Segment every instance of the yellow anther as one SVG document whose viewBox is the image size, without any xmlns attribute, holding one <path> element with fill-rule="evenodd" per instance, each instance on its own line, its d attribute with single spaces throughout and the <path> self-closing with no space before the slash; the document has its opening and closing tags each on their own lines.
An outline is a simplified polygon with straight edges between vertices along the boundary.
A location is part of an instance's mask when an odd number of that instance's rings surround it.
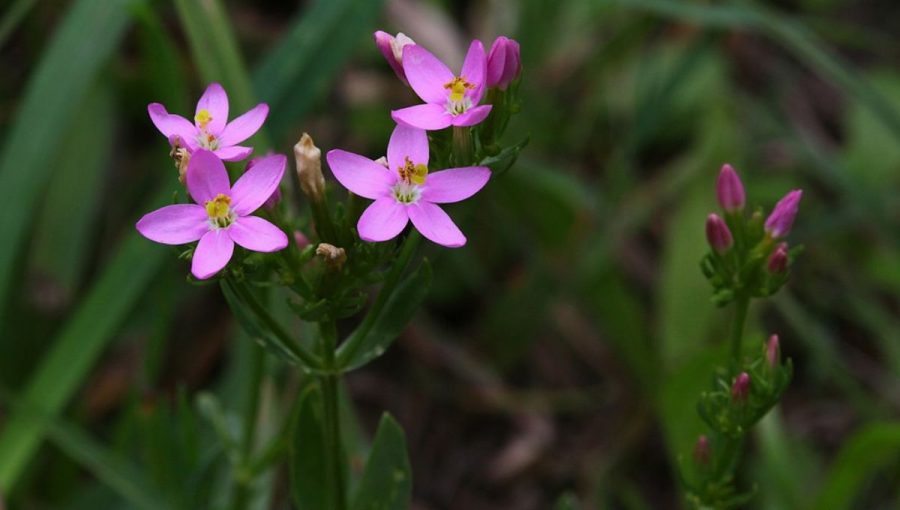
<svg viewBox="0 0 900 510">
<path fill-rule="evenodd" d="M 207 109 L 201 109 L 196 113 L 195 117 L 195 121 L 201 129 L 206 129 L 207 126 L 213 119 L 210 113 Z"/>
<path fill-rule="evenodd" d="M 405 159 L 404 165 L 398 168 L 399 174 L 402 181 L 413 184 L 420 185 L 424 184 L 428 171 L 427 165 L 421 164 L 414 164 L 407 156 Z"/>
<path fill-rule="evenodd" d="M 468 82 L 462 77 L 456 77 L 451 81 L 444 85 L 444 88 L 450 90 L 449 100 L 453 102 L 458 102 L 463 100 L 467 89 L 475 89 L 474 85 Z"/>
<path fill-rule="evenodd" d="M 224 220 L 229 219 L 231 198 L 229 196 L 222 194 L 218 194 L 214 199 L 206 202 L 205 204 L 206 212 L 211 220 Z"/>
</svg>

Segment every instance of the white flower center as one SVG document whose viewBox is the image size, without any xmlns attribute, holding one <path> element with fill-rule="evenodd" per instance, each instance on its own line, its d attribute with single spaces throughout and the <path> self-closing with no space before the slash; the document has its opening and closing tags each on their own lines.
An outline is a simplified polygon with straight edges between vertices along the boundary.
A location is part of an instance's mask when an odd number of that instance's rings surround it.
<svg viewBox="0 0 900 510">
<path fill-rule="evenodd" d="M 448 113 L 452 115 L 458 115 L 464 113 L 473 106 L 471 99 L 466 94 L 467 90 L 475 89 L 475 85 L 465 80 L 465 78 L 460 76 L 455 78 L 443 86 L 448 90 L 448 99 L 446 107 Z"/>
<path fill-rule="evenodd" d="M 399 203 L 406 204 L 414 204 L 420 199 L 422 191 L 419 185 L 401 180 L 394 185 L 392 192 L 394 197 Z"/>
<path fill-rule="evenodd" d="M 208 215 L 210 228 L 215 230 L 216 229 L 226 228 L 232 224 L 238 218 L 230 206 L 231 198 L 223 194 L 219 194 L 213 200 L 205 202 L 205 208 Z"/>
</svg>

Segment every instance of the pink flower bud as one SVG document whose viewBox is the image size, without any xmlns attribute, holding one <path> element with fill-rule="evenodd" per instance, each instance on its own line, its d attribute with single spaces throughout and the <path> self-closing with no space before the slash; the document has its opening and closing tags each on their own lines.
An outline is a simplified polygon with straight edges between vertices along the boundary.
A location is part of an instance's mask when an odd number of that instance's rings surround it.
<svg viewBox="0 0 900 510">
<path fill-rule="evenodd" d="M 498 87 L 504 91 L 510 83 L 518 77 L 521 71 L 521 67 L 520 48 L 519 43 L 502 35 L 495 40 L 488 55 L 487 68 L 486 83 L 489 88 Z"/>
<path fill-rule="evenodd" d="M 751 380 L 749 374 L 745 372 L 743 372 L 736 377 L 731 389 L 732 401 L 740 403 L 745 402 L 749 394 Z"/>
<path fill-rule="evenodd" d="M 779 201 L 765 222 L 765 230 L 771 237 L 776 239 L 785 237 L 790 231 L 795 218 L 797 214 L 800 200 L 802 196 L 802 190 L 797 189 L 790 192 Z"/>
<path fill-rule="evenodd" d="M 771 254 L 767 263 L 767 270 L 770 274 L 777 275 L 783 274 L 786 270 L 789 262 L 788 251 L 788 247 L 787 243 L 780 243 Z"/>
<path fill-rule="evenodd" d="M 709 441 L 706 435 L 700 435 L 695 445 L 693 454 L 695 462 L 701 465 L 705 465 L 709 464 L 711 453 Z"/>
<path fill-rule="evenodd" d="M 779 338 L 777 334 L 770 335 L 770 337 L 766 345 L 766 362 L 770 368 L 774 368 L 778 365 L 780 352 Z"/>
<path fill-rule="evenodd" d="M 399 78 L 405 82 L 407 81 L 403 68 L 402 63 L 403 48 L 408 45 L 416 44 L 413 40 L 402 33 L 398 33 L 396 37 L 382 31 L 376 31 L 374 34 L 376 45 Z"/>
<path fill-rule="evenodd" d="M 707 239 L 711 247 L 720 255 L 728 252 L 733 245 L 733 237 L 728 227 L 722 218 L 712 212 L 707 218 L 706 227 L 706 233 Z"/>
<path fill-rule="evenodd" d="M 731 165 L 725 163 L 721 169 L 717 180 L 716 187 L 717 199 L 720 206 L 727 212 L 734 212 L 742 210 L 745 204 L 745 191 L 742 183 L 738 175 Z"/>
<path fill-rule="evenodd" d="M 293 239 L 296 246 L 301 251 L 311 244 L 308 238 L 299 230 L 295 230 L 293 233 Z"/>
</svg>

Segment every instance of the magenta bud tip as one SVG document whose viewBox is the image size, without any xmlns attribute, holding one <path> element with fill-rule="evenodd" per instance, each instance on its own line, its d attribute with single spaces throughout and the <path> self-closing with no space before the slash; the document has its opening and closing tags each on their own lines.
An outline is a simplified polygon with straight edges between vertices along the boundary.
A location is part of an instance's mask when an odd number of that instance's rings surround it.
<svg viewBox="0 0 900 510">
<path fill-rule="evenodd" d="M 724 164 L 721 169 L 716 184 L 716 189 L 717 199 L 720 207 L 727 212 L 734 212 L 742 210 L 745 205 L 745 192 L 744 187 L 737 173 L 730 164 Z"/>
</svg>

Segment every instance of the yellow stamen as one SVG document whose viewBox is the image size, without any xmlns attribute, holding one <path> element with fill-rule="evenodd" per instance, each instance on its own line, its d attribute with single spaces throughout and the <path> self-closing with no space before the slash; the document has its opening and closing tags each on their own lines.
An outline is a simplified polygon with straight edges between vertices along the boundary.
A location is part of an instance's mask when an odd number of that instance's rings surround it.
<svg viewBox="0 0 900 510">
<path fill-rule="evenodd" d="M 427 165 L 421 164 L 415 164 L 406 156 L 404 165 L 398 168 L 401 179 L 405 182 L 418 185 L 424 184 L 428 171 Z"/>
<path fill-rule="evenodd" d="M 463 100 L 467 89 L 474 89 L 475 85 L 468 82 L 462 77 L 456 77 L 450 82 L 444 85 L 444 88 L 450 90 L 449 100 L 453 102 L 458 102 Z"/>
<path fill-rule="evenodd" d="M 195 117 L 195 121 L 199 126 L 200 128 L 205 130 L 207 126 L 213 119 L 210 113 L 207 109 L 201 109 L 196 113 Z"/>
<path fill-rule="evenodd" d="M 229 218 L 231 198 L 229 196 L 222 194 L 218 194 L 214 199 L 206 202 L 205 205 L 206 211 L 210 219 L 217 222 L 220 220 L 226 220 Z"/>
</svg>

